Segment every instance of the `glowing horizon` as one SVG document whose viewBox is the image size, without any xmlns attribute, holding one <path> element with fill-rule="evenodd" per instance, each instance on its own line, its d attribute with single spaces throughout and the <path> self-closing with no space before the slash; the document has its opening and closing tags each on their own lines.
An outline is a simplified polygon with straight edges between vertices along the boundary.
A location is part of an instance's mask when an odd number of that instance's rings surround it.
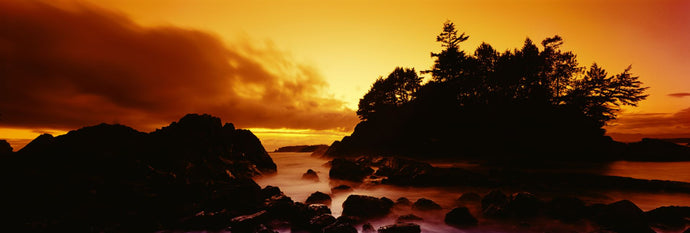
<svg viewBox="0 0 690 233">
<path fill-rule="evenodd" d="M 116 54 L 103 60 L 122 65 L 138 76 L 208 76 L 198 81 L 201 85 L 172 85 L 183 79 L 169 78 L 171 93 L 194 97 L 174 104 L 161 104 L 152 101 L 179 101 L 168 93 L 139 87 L 126 93 L 114 92 L 109 96 L 90 90 L 52 104 L 31 106 L 39 110 L 62 104 L 71 108 L 53 110 L 65 114 L 59 119 L 34 119 L 13 115 L 14 105 L 1 105 L 0 137 L 12 141 L 32 139 L 29 132 L 43 129 L 63 132 L 102 122 L 120 122 L 141 131 L 147 131 L 174 121 L 187 112 L 209 113 L 242 127 L 255 129 L 269 149 L 296 141 L 285 139 L 301 133 L 306 135 L 304 144 L 323 143 L 351 132 L 357 122 L 355 114 L 357 103 L 377 77 L 386 75 L 398 66 L 425 70 L 433 65 L 428 53 L 441 50 L 434 39 L 444 21 L 451 20 L 471 38 L 460 46 L 470 54 L 481 42 L 487 42 L 499 51 L 520 47 L 527 36 L 536 42 L 557 34 L 565 39 L 563 49 L 574 51 L 582 67 L 597 62 L 611 74 L 619 73 L 629 65 L 649 89 L 650 97 L 635 108 L 626 108 L 606 129 L 616 139 L 628 141 L 641 137 L 658 135 L 690 137 L 690 80 L 683 77 L 689 72 L 690 42 L 690 2 L 677 0 L 661 1 L 505 1 L 346 1 L 326 2 L 307 0 L 294 2 L 256 1 L 249 2 L 208 0 L 195 2 L 154 0 L 146 1 L 123 0 L 85 1 L 38 1 L 53 6 L 66 15 L 85 12 L 104 17 L 98 18 L 115 24 L 131 44 L 147 48 L 157 45 L 185 49 L 175 56 L 202 56 L 209 61 L 229 58 L 230 67 L 246 67 L 229 72 L 220 64 L 199 61 L 191 67 L 168 73 L 159 70 L 164 66 L 148 68 L 130 64 L 124 59 L 138 54 L 134 49 L 130 55 L 121 49 L 103 48 L 110 44 L 98 44 L 97 35 L 85 34 L 95 42 L 64 46 L 84 46 L 84 53 L 67 56 L 83 65 L 98 53 Z M 6 9 L 25 9 L 11 16 L 29 20 L 48 19 L 45 7 L 21 8 L 33 4 L 8 1 Z M 81 88 L 123 92 L 131 86 L 89 85 Z M 242 77 L 229 81 L 230 90 L 216 82 L 226 75 L 239 73 Z M 62 34 L 82 38 L 84 31 L 69 32 L 67 26 Z M 131 79 L 133 84 L 144 86 L 161 84 Z M 201 52 L 185 46 L 185 40 L 194 42 Z M 86 112 L 77 106 L 97 107 L 102 109 Z M 165 50 L 151 50 L 153 54 L 168 54 Z M 191 58 L 179 62 L 190 63 L 201 59 Z M 78 89 L 53 94 L 71 94 Z M 81 114 L 66 114 L 72 110 Z"/>
</svg>

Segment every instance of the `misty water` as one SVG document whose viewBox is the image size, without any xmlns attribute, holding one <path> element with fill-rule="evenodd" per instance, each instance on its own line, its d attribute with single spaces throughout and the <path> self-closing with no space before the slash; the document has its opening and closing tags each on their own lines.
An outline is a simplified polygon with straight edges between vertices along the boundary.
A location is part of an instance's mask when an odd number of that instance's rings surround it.
<svg viewBox="0 0 690 233">
<path fill-rule="evenodd" d="M 263 187 L 268 185 L 277 186 L 288 196 L 295 201 L 304 202 L 309 195 L 317 191 L 330 194 L 332 198 L 331 208 L 333 216 L 338 217 L 342 212 L 342 204 L 349 195 L 356 194 L 378 197 L 386 197 L 395 200 L 403 196 L 413 202 L 420 198 L 431 199 L 442 206 L 444 210 L 432 212 L 418 212 L 407 208 L 395 207 L 389 218 L 370 221 L 375 228 L 395 223 L 397 216 L 408 214 L 413 214 L 421 217 L 425 220 L 415 222 L 422 228 L 422 232 L 527 232 L 564 229 L 586 231 L 588 226 L 567 225 L 545 221 L 540 227 L 533 227 L 527 230 L 493 227 L 490 220 L 480 218 L 480 227 L 469 230 L 460 230 L 443 224 L 445 213 L 458 206 L 455 200 L 464 192 L 475 192 L 482 195 L 488 193 L 488 189 L 452 187 L 433 188 L 411 187 L 402 187 L 378 184 L 360 184 L 337 180 L 329 180 L 328 175 L 329 168 L 325 164 L 330 160 L 323 158 L 313 157 L 308 153 L 269 153 L 278 167 L 278 172 L 274 175 L 257 178 L 256 182 Z M 622 176 L 643 179 L 654 179 L 690 182 L 690 173 L 687 168 L 690 167 L 690 162 L 672 162 L 668 163 L 648 162 L 614 162 L 604 169 L 595 171 L 603 175 Z M 587 203 L 610 203 L 624 199 L 630 200 L 646 211 L 663 206 L 690 206 L 690 195 L 679 193 L 642 193 L 609 191 L 595 197 L 582 197 Z M 341 184 L 346 184 L 353 187 L 353 191 L 331 194 L 331 188 Z M 319 181 L 304 180 L 300 177 L 309 169 L 316 171 L 319 177 Z M 478 206 L 468 206 L 475 216 L 479 216 Z M 473 165 L 463 164 L 457 164 L 461 167 Z M 290 232 L 289 229 L 278 230 L 282 232 Z M 595 172 L 586 169 L 581 172 Z M 361 231 L 361 225 L 356 227 Z M 541 199 L 548 200 L 547 196 Z"/>
</svg>

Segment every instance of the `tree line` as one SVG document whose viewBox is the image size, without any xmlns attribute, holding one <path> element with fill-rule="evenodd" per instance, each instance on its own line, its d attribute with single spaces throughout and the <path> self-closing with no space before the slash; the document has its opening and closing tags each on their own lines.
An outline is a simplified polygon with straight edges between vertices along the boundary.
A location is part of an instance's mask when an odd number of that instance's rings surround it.
<svg viewBox="0 0 690 233">
<path fill-rule="evenodd" d="M 432 68 L 419 73 L 431 75 L 426 83 L 414 69 L 397 67 L 386 77 L 377 78 L 367 93 L 360 99 L 357 113 L 361 120 L 352 135 L 343 139 L 338 148 L 340 154 L 433 154 L 455 156 L 459 154 L 488 155 L 501 155 L 512 154 L 548 156 L 555 153 L 588 154 L 593 151 L 611 150 L 612 140 L 605 136 L 604 125 L 615 118 L 621 107 L 625 105 L 635 106 L 647 97 L 646 89 L 629 67 L 619 74 L 611 74 L 595 63 L 588 67 L 580 66 L 573 52 L 561 50 L 563 40 L 559 35 L 544 39 L 539 46 L 527 37 L 521 48 L 499 52 L 487 43 L 483 43 L 472 53 L 465 52 L 460 45 L 470 37 L 464 33 L 459 33 L 454 23 L 446 22 L 435 40 L 441 44 L 442 51 L 430 53 L 434 63 Z"/>
</svg>

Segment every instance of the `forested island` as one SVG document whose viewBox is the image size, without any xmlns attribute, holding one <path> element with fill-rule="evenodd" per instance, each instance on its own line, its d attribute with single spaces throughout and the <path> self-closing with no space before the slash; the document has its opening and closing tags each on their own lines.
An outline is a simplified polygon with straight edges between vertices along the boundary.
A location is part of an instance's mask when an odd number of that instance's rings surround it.
<svg viewBox="0 0 690 233">
<path fill-rule="evenodd" d="M 461 43 L 469 38 L 458 31 L 452 22 L 446 22 L 436 41 L 441 43 L 443 50 L 432 54 L 434 67 L 420 73 L 432 75 L 426 84 L 414 69 L 397 68 L 386 77 L 379 77 L 360 101 L 357 113 L 361 120 L 352 134 L 332 144 L 326 156 L 392 155 L 422 158 L 444 158 L 474 160 L 513 160 L 527 162 L 539 160 L 560 161 L 600 161 L 631 160 L 690 161 L 690 149 L 662 141 L 649 139 L 633 145 L 616 142 L 605 134 L 604 126 L 616 117 L 622 105 L 635 106 L 647 97 L 646 88 L 629 67 L 617 74 L 611 74 L 595 63 L 587 67 L 580 66 L 573 52 L 560 50 L 564 40 L 559 36 L 543 39 L 539 47 L 528 37 L 522 48 L 498 52 L 490 44 L 482 43 L 471 55 L 461 49 Z"/>
</svg>

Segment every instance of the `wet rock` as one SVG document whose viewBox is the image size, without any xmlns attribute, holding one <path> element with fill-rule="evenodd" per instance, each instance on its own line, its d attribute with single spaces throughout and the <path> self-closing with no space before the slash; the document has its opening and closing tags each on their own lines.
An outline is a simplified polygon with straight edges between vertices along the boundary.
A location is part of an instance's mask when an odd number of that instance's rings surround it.
<svg viewBox="0 0 690 233">
<path fill-rule="evenodd" d="M 505 208 L 506 214 L 511 216 L 515 218 L 522 218 L 533 217 L 539 214 L 545 204 L 534 195 L 530 193 L 526 192 L 520 192 L 512 195 L 511 199 Z"/>
<path fill-rule="evenodd" d="M 394 204 L 392 200 L 384 197 L 380 198 L 370 197 L 372 196 L 354 195 L 350 195 L 345 201 L 342 205 L 343 209 L 343 216 L 350 216 L 360 218 L 361 220 L 384 217 L 389 214 Z"/>
<path fill-rule="evenodd" d="M 13 149 L 9 143 L 5 140 L 0 140 L 0 156 L 7 155 L 8 155 L 12 154 L 13 150 Z"/>
<path fill-rule="evenodd" d="M 421 230 L 420 226 L 414 223 L 398 223 L 396 224 L 383 226 L 378 229 L 378 233 L 419 233 L 422 231 Z"/>
<path fill-rule="evenodd" d="M 420 217 L 413 214 L 406 214 L 408 215 L 403 215 L 398 217 L 396 221 L 397 222 L 399 223 L 404 222 L 409 222 L 420 221 L 424 219 Z"/>
<path fill-rule="evenodd" d="M 372 223 L 366 223 L 362 225 L 362 233 L 376 233 L 376 231 L 372 225 L 370 224 Z"/>
<path fill-rule="evenodd" d="M 690 228 L 688 228 L 684 231 L 682 232 L 684 233 L 690 233 Z"/>
<path fill-rule="evenodd" d="M 331 214 L 331 211 L 329 207 L 323 204 L 309 204 L 308 207 L 308 215 L 311 216 L 316 216 L 326 214 Z"/>
<path fill-rule="evenodd" d="M 687 224 L 690 224 L 690 207 L 672 206 L 663 206 L 665 207 L 660 207 L 647 212 L 645 212 L 645 216 L 648 221 L 654 226 L 658 228 L 669 230 L 680 230 L 684 229 Z"/>
<path fill-rule="evenodd" d="M 309 220 L 309 230 L 313 232 L 320 232 L 326 227 L 336 222 L 336 218 L 329 214 L 324 214 L 322 215 L 316 216 Z"/>
<path fill-rule="evenodd" d="M 412 209 L 422 211 L 424 211 L 439 210 L 443 208 L 440 205 L 429 199 L 424 198 L 420 198 L 412 205 Z"/>
<path fill-rule="evenodd" d="M 330 205 L 332 200 L 331 197 L 327 194 L 318 191 L 314 193 L 313 193 L 306 199 L 305 203 L 308 204 L 319 204 Z"/>
<path fill-rule="evenodd" d="M 267 199 L 272 197 L 275 196 L 283 195 L 282 191 L 278 187 L 267 185 L 269 186 L 267 186 L 261 190 L 261 194 L 263 199 Z"/>
<path fill-rule="evenodd" d="M 610 230 L 621 233 L 655 233 L 648 225 L 642 210 L 633 203 L 627 200 L 623 200 L 607 205 L 601 207 L 594 213 L 593 220 L 600 225 L 603 229 Z"/>
<path fill-rule="evenodd" d="M 546 206 L 546 213 L 549 217 L 563 221 L 567 222 L 571 222 L 579 220 L 587 216 L 588 210 L 584 202 L 578 198 L 568 197 L 557 197 L 548 202 Z"/>
<path fill-rule="evenodd" d="M 268 212 L 264 210 L 259 211 L 253 214 L 238 216 L 230 220 L 230 226 L 233 232 L 256 232 L 259 227 L 259 225 L 269 220 Z"/>
<path fill-rule="evenodd" d="M 284 195 L 277 195 L 279 196 L 274 196 L 269 199 L 265 202 L 265 208 L 271 216 L 277 219 L 286 219 L 290 217 L 295 211 L 295 204 L 291 198 Z"/>
<path fill-rule="evenodd" d="M 335 223 L 332 224 L 324 228 L 323 231 L 325 233 L 357 233 L 357 229 L 351 224 L 350 223 L 344 222 L 338 218 Z"/>
<path fill-rule="evenodd" d="M 360 182 L 366 177 L 374 172 L 370 167 L 360 164 L 354 162 L 346 159 L 341 158 L 337 158 L 331 161 L 331 168 L 329 172 L 329 177 L 333 179 L 349 180 L 350 181 Z"/>
<path fill-rule="evenodd" d="M 319 178 L 315 171 L 311 169 L 308 169 L 307 172 L 306 172 L 302 175 L 302 179 L 306 180 L 319 181 Z"/>
<path fill-rule="evenodd" d="M 412 202 L 408 199 L 404 197 L 401 197 L 397 199 L 395 203 L 396 205 L 405 206 L 411 206 L 412 204 Z"/>
<path fill-rule="evenodd" d="M 458 203 L 464 204 L 475 203 L 479 203 L 481 200 L 482 199 L 480 195 L 476 193 L 470 192 L 468 193 L 463 193 L 457 200 Z"/>
<path fill-rule="evenodd" d="M 352 187 L 351 187 L 347 185 L 340 185 L 335 187 L 334 186 L 331 190 L 331 193 L 334 194 L 346 192 L 350 192 L 353 191 Z"/>
<path fill-rule="evenodd" d="M 503 214 L 505 207 L 509 201 L 508 197 L 499 190 L 492 191 L 483 198 L 482 197 L 481 203 L 482 215 L 486 217 L 499 217 Z"/>
<path fill-rule="evenodd" d="M 460 228 L 464 228 L 469 227 L 476 226 L 478 223 L 477 219 L 470 213 L 468 207 L 459 207 L 455 208 L 446 214 L 444 221 L 446 224 Z"/>
</svg>

